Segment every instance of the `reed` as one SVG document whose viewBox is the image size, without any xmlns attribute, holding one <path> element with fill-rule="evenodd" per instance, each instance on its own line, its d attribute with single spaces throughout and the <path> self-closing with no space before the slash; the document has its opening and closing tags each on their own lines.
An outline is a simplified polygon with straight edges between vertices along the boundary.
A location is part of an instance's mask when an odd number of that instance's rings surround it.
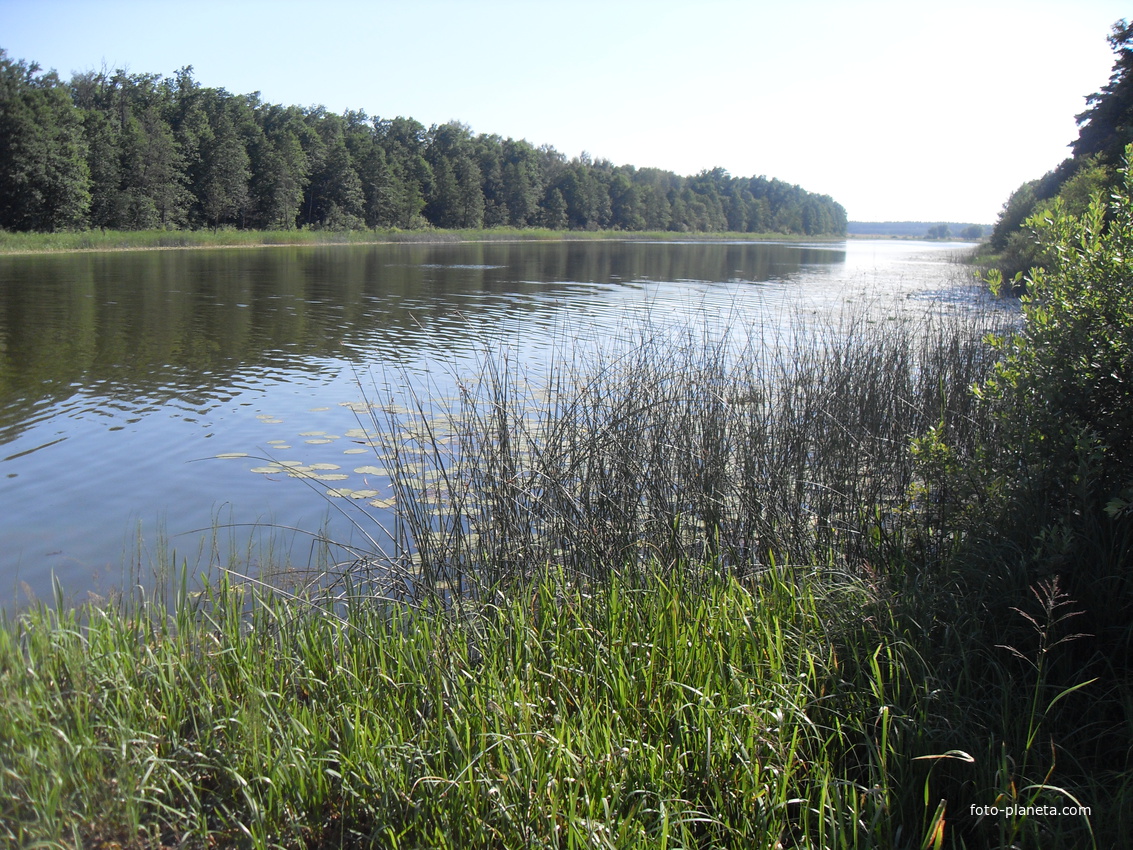
<svg viewBox="0 0 1133 850">
<path fill-rule="evenodd" d="M 285 245 L 331 245 L 406 242 L 614 240 L 680 241 L 835 241 L 829 237 L 803 237 L 782 234 L 641 232 L 611 231 L 559 231 L 542 228 L 493 228 L 446 230 L 437 229 L 411 230 L 379 228 L 364 230 L 299 229 L 293 230 L 221 230 L 69 231 L 46 233 L 0 232 L 0 254 L 52 253 L 58 252 L 243 247 L 263 247 Z"/>
<path fill-rule="evenodd" d="M 459 241 L 457 236 L 447 232 L 433 231 L 370 230 L 364 231 L 298 230 L 258 231 L 224 229 L 220 230 L 81 231 L 50 233 L 13 233 L 0 231 L 0 254 L 43 253 L 79 251 L 143 250 L 242 247 L 246 248 L 288 245 L 330 245 L 409 241 Z"/>
<path fill-rule="evenodd" d="M 924 469 L 907 449 L 912 438 L 936 427 L 964 446 L 986 439 L 994 423 L 979 419 L 968 387 L 986 375 L 993 358 L 982 338 L 987 329 L 946 319 L 871 319 L 857 315 L 835 328 L 798 322 L 790 332 L 737 340 L 704 329 L 673 334 L 647 324 L 611 343 L 558 352 L 547 375 L 532 380 L 506 353 L 485 352 L 473 379 L 461 381 L 459 402 L 445 409 L 427 398 L 371 400 L 366 429 L 380 435 L 397 502 L 396 556 L 369 565 L 379 571 L 410 554 L 418 588 L 454 588 L 460 596 L 551 565 L 588 578 L 654 560 L 676 563 L 711 562 L 724 571 L 758 572 L 776 557 L 803 564 L 823 564 L 833 551 L 841 567 L 887 569 L 911 551 L 904 522 Z"/>
</svg>

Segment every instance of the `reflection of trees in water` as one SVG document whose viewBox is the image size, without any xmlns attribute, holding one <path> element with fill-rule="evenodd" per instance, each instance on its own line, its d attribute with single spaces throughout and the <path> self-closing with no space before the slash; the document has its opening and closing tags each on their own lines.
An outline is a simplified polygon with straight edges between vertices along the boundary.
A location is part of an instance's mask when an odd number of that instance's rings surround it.
<svg viewBox="0 0 1133 850">
<path fill-rule="evenodd" d="M 790 275 L 802 264 L 841 262 L 845 253 L 787 245 L 758 244 L 581 242 L 414 244 L 354 247 L 295 247 L 249 250 L 131 252 L 6 258 L 0 272 L 0 440 L 9 440 L 36 411 L 85 391 L 130 406 L 143 396 L 147 405 L 211 406 L 239 374 L 326 369 L 326 359 L 366 362 L 416 351 L 464 346 L 472 332 L 492 333 L 502 319 L 550 318 L 569 307 L 577 285 L 636 281 L 759 281 Z"/>
</svg>

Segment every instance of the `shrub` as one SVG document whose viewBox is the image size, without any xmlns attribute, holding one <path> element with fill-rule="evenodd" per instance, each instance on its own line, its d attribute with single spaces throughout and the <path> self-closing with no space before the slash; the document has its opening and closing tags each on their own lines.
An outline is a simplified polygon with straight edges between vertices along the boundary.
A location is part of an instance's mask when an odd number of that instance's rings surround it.
<svg viewBox="0 0 1133 850">
<path fill-rule="evenodd" d="M 1031 270 L 1022 301 L 1024 321 L 1019 332 L 993 340 L 1002 355 L 992 377 L 976 390 L 1000 416 L 1002 444 L 996 447 L 996 474 L 1011 495 L 1015 529 L 1031 540 L 1031 572 L 1067 572 L 1077 598 L 1109 610 L 1113 626 L 1128 620 L 1133 484 L 1133 177 L 1127 169 L 1108 203 L 1102 190 L 1095 191 L 1083 213 L 1074 213 L 1060 198 L 1027 222 L 1037 238 L 1044 267 Z"/>
</svg>

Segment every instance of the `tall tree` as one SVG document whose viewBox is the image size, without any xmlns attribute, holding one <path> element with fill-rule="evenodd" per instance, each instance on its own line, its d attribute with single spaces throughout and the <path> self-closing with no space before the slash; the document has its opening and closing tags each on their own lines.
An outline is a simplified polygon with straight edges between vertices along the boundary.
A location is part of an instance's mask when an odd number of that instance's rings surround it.
<svg viewBox="0 0 1133 850">
<path fill-rule="evenodd" d="M 1108 84 L 1100 91 L 1087 97 L 1088 109 L 1076 117 L 1079 125 L 1079 137 L 1071 145 L 1075 159 L 1097 153 L 1109 165 L 1120 164 L 1125 147 L 1133 138 L 1133 25 L 1123 19 L 1114 24 L 1108 40 L 1117 57 L 1114 63 Z"/>
<path fill-rule="evenodd" d="M 644 227 L 648 230 L 669 230 L 672 220 L 669 192 L 676 175 L 654 168 L 644 168 L 636 171 L 634 178 L 637 183 L 642 186 L 642 196 Z"/>
<path fill-rule="evenodd" d="M 89 221 L 92 227 L 107 228 L 120 228 L 126 226 L 127 218 L 128 200 L 122 188 L 123 176 L 121 161 L 122 153 L 122 137 L 121 130 L 108 113 L 102 110 L 91 108 L 83 111 L 83 129 L 88 151 L 88 165 L 91 182 L 91 199 Z"/>
<path fill-rule="evenodd" d="M 499 136 L 482 134 L 475 139 L 474 146 L 476 161 L 480 171 L 483 202 L 483 225 L 487 227 L 497 227 L 510 224 L 511 216 L 506 197 L 507 192 L 504 177 L 503 141 Z"/>
<path fill-rule="evenodd" d="M 308 223 L 338 229 L 348 229 L 362 226 L 364 222 L 365 198 L 362 185 L 345 143 L 345 120 L 340 116 L 328 114 L 320 107 L 308 113 L 308 121 L 315 131 L 312 148 L 308 151 L 311 173 L 305 204 L 305 215 Z"/>
<path fill-rule="evenodd" d="M 508 211 L 510 225 L 524 227 L 535 223 L 539 215 L 539 202 L 543 194 L 544 178 L 540 165 L 540 153 L 528 142 L 506 139 L 502 146 L 502 174 L 504 202 Z"/>
<path fill-rule="evenodd" d="M 385 154 L 390 175 L 389 190 L 390 207 L 382 216 L 388 225 L 405 228 L 421 227 L 427 223 L 423 215 L 427 198 L 432 194 L 434 180 L 433 169 L 425 157 L 427 131 L 423 125 L 411 118 L 399 117 L 392 119 L 374 121 L 374 127 L 379 143 Z"/>
<path fill-rule="evenodd" d="M 141 229 L 182 225 L 189 196 L 183 159 L 169 124 L 163 120 L 156 106 L 149 106 L 137 116 L 130 115 L 124 128 L 123 167 L 124 184 L 127 204 L 127 217 L 132 227 Z"/>
<path fill-rule="evenodd" d="M 476 160 L 470 131 L 465 125 L 451 122 L 431 129 L 431 139 L 426 156 L 433 170 L 435 182 L 425 213 L 431 223 L 442 228 L 477 228 L 483 226 L 484 198 L 482 187 L 482 174 Z"/>
<path fill-rule="evenodd" d="M 393 226 L 390 214 L 394 192 L 393 177 L 385 152 L 379 141 L 375 120 L 371 120 L 364 111 L 346 112 L 345 144 L 361 184 L 364 210 L 363 215 L 364 223 L 369 227 Z"/>
<path fill-rule="evenodd" d="M 197 193 L 205 219 L 215 229 L 222 223 L 243 224 L 243 218 L 250 205 L 249 183 L 251 179 L 250 160 L 243 143 L 236 131 L 231 116 L 222 106 L 215 118 L 215 123 L 201 150 L 201 168 Z"/>
<path fill-rule="evenodd" d="M 252 183 L 252 193 L 258 222 L 263 228 L 288 230 L 294 229 L 302 206 L 305 186 L 307 182 L 306 167 L 306 157 L 297 137 L 293 132 L 286 131 L 273 138 L 265 138 L 255 162 L 256 166 Z"/>
<path fill-rule="evenodd" d="M 644 206 L 641 187 L 632 181 L 632 168 L 622 167 L 614 171 L 608 187 L 611 206 L 611 226 L 616 229 L 634 231 L 645 229 Z"/>
<path fill-rule="evenodd" d="M 68 91 L 54 72 L 42 74 L 38 65 L 8 59 L 6 52 L 0 49 L 0 227 L 16 230 L 54 231 L 84 226 L 90 204 L 89 175 L 80 114 L 73 104 Z"/>
<path fill-rule="evenodd" d="M 90 71 L 73 75 L 70 86 L 72 98 L 82 117 L 84 139 L 86 144 L 91 198 L 89 221 L 91 226 L 105 229 L 126 227 L 128 200 L 123 190 L 122 148 L 123 144 L 122 129 L 114 103 L 113 82 L 104 68 L 101 72 Z"/>
</svg>

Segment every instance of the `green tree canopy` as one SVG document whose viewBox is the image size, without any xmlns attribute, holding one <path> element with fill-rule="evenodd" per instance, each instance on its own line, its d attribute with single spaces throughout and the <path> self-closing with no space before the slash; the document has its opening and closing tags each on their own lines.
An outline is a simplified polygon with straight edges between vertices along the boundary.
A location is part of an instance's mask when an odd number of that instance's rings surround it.
<svg viewBox="0 0 1133 850">
<path fill-rule="evenodd" d="M 80 227 L 85 224 L 91 201 L 81 115 L 74 107 L 68 90 L 54 72 L 40 73 L 39 65 L 10 60 L 4 50 L 0 49 L 0 226 L 8 229 L 51 231 Z"/>
<path fill-rule="evenodd" d="M 1076 159 L 1098 154 L 1107 164 L 1116 165 L 1120 163 L 1126 145 L 1133 140 L 1133 26 L 1123 19 L 1114 24 L 1108 40 L 1116 55 L 1109 82 L 1102 90 L 1087 97 L 1088 109 L 1076 117 L 1079 125 L 1079 137 L 1071 146 Z"/>
<path fill-rule="evenodd" d="M 735 178 L 719 167 L 687 178 L 655 168 L 640 169 L 582 155 L 570 160 L 552 147 L 472 131 L 458 121 L 428 128 L 411 118 L 371 118 L 363 112 L 330 113 L 322 107 L 305 109 L 262 103 L 258 93 L 238 95 L 198 84 L 189 65 L 169 76 L 104 70 L 75 74 L 69 84 L 0 52 L 0 224 L 9 229 L 234 227 L 295 228 L 543 226 L 584 229 L 768 232 L 842 235 L 846 227 L 845 210 L 829 198 L 767 177 Z"/>
</svg>

